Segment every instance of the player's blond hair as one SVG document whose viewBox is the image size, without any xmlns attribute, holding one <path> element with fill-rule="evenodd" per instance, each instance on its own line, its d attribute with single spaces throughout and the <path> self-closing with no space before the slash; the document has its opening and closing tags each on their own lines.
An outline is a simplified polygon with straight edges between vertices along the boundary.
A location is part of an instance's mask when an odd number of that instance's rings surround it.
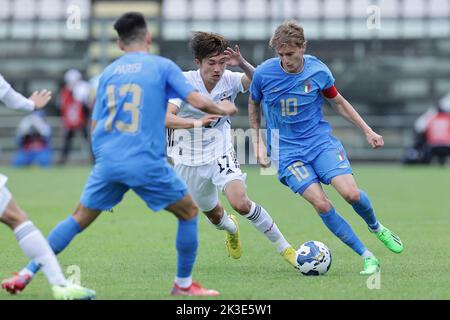
<svg viewBox="0 0 450 320">
<path fill-rule="evenodd" d="M 284 45 L 289 44 L 301 46 L 305 43 L 304 30 L 302 26 L 298 22 L 294 20 L 288 20 L 279 25 L 274 32 L 270 40 L 269 45 L 271 48 L 276 49 Z"/>
</svg>

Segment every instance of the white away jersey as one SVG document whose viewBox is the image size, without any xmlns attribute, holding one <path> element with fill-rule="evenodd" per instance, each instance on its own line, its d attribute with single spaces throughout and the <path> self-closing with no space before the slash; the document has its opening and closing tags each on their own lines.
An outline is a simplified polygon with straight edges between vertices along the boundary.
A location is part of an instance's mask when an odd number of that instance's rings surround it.
<svg viewBox="0 0 450 320">
<path fill-rule="evenodd" d="M 3 78 L 0 73 L 0 101 L 4 103 L 8 108 L 19 110 L 32 111 L 36 108 L 33 102 L 21 94 L 16 92 L 7 81 Z"/>
<path fill-rule="evenodd" d="M 4 97 L 11 87 L 9 83 L 3 78 L 1 74 L 0 75 L 0 100 L 4 98 Z"/>
<path fill-rule="evenodd" d="M 175 129 L 173 138 L 175 146 L 169 155 L 174 159 L 175 163 L 180 163 L 190 166 L 200 166 L 212 162 L 225 154 L 232 148 L 231 135 L 231 122 L 229 116 L 223 116 L 207 127 L 187 129 Z M 198 92 L 214 101 L 216 103 L 226 99 L 234 103 L 235 98 L 239 92 L 245 92 L 242 83 L 242 78 L 245 73 L 233 72 L 226 69 L 220 80 L 216 85 L 211 92 L 208 92 L 201 77 L 199 69 L 195 71 L 188 71 L 183 73 L 190 83 Z M 168 101 L 179 108 L 177 115 L 183 118 L 201 119 L 206 113 L 179 99 L 172 99 Z"/>
</svg>

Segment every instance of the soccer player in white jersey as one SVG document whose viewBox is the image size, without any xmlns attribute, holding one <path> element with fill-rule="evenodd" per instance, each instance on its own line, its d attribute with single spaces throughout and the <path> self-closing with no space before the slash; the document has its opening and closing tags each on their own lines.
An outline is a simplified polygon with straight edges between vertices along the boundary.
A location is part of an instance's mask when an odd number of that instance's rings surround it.
<svg viewBox="0 0 450 320">
<path fill-rule="evenodd" d="M 0 173 L 0 221 L 12 229 L 21 248 L 27 257 L 35 261 L 41 266 L 44 273 L 52 287 L 53 294 L 56 299 L 91 299 L 95 298 L 95 292 L 89 289 L 74 285 L 68 282 L 64 276 L 57 260 L 47 241 L 39 231 L 28 218 L 26 214 L 17 204 L 13 199 L 11 193 L 6 186 L 8 178 Z M 30 98 L 26 98 L 14 90 L 6 80 L 0 75 L 0 100 L 8 107 L 12 109 L 31 111 L 43 108 L 51 98 L 51 92 L 46 90 L 39 91 L 34 92 Z M 7 284 L 1 283 L 4 289 L 8 290 Z"/>
<path fill-rule="evenodd" d="M 176 172 L 186 181 L 189 191 L 197 204 L 209 220 L 217 229 L 226 231 L 226 245 L 229 255 L 235 259 L 240 258 L 242 252 L 239 231 L 238 222 L 235 216 L 227 214 L 221 204 L 218 197 L 218 189 L 223 191 L 233 209 L 246 218 L 266 237 L 275 245 L 277 250 L 285 260 L 295 267 L 296 263 L 295 251 L 286 240 L 269 214 L 263 207 L 249 199 L 246 193 L 245 179 L 246 175 L 242 173 L 231 140 L 231 122 L 229 116 L 220 117 L 208 115 L 201 111 L 178 99 L 169 100 L 166 122 L 166 127 L 174 129 L 186 129 L 174 131 L 175 146 L 169 155 L 173 158 Z M 216 102 L 223 100 L 234 101 L 238 93 L 248 91 L 253 75 L 254 67 L 242 57 L 238 45 L 234 50 L 229 47 L 227 40 L 218 34 L 203 32 L 195 32 L 190 43 L 198 70 L 184 72 L 185 77 L 199 92 Z M 226 70 L 226 66 L 236 66 L 242 69 L 243 73 Z"/>
</svg>

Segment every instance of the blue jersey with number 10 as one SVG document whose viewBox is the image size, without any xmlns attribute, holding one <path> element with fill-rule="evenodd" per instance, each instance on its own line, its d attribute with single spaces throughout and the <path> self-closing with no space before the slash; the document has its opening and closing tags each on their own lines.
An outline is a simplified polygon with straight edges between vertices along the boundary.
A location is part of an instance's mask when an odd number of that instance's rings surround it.
<svg viewBox="0 0 450 320">
<path fill-rule="evenodd" d="M 96 161 L 96 166 L 101 175 L 116 176 L 117 180 L 133 184 L 139 179 L 139 171 L 143 177 L 147 173 L 156 176 L 162 173 L 166 166 L 165 141 L 165 117 L 168 99 L 177 97 L 184 100 L 194 89 L 187 81 L 179 67 L 168 59 L 142 52 L 131 52 L 123 55 L 107 67 L 100 78 L 95 105 L 92 118 L 96 123 L 96 127 L 92 135 L 92 146 Z"/>
<path fill-rule="evenodd" d="M 256 68 L 251 87 L 251 97 L 254 101 L 262 103 L 268 129 L 277 131 L 271 136 L 279 138 L 277 142 L 271 141 L 271 153 L 279 162 L 279 170 L 281 171 L 296 161 L 311 162 L 330 142 L 332 127 L 323 119 L 322 110 L 323 99 L 321 91 L 330 88 L 334 83 L 334 79 L 330 71 L 325 64 L 315 57 L 310 55 L 304 55 L 304 69 L 298 73 L 288 73 L 281 66 L 280 58 L 271 58 Z"/>
</svg>

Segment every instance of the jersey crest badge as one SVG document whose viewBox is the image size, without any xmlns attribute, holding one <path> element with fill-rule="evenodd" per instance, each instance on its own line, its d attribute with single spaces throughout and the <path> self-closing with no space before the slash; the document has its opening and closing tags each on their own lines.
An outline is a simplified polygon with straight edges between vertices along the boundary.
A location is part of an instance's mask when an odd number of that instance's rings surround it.
<svg viewBox="0 0 450 320">
<path fill-rule="evenodd" d="M 310 82 L 308 81 L 310 80 L 306 80 L 303 84 L 303 89 L 305 93 L 307 93 L 311 92 L 311 87 L 312 87 Z"/>
</svg>

